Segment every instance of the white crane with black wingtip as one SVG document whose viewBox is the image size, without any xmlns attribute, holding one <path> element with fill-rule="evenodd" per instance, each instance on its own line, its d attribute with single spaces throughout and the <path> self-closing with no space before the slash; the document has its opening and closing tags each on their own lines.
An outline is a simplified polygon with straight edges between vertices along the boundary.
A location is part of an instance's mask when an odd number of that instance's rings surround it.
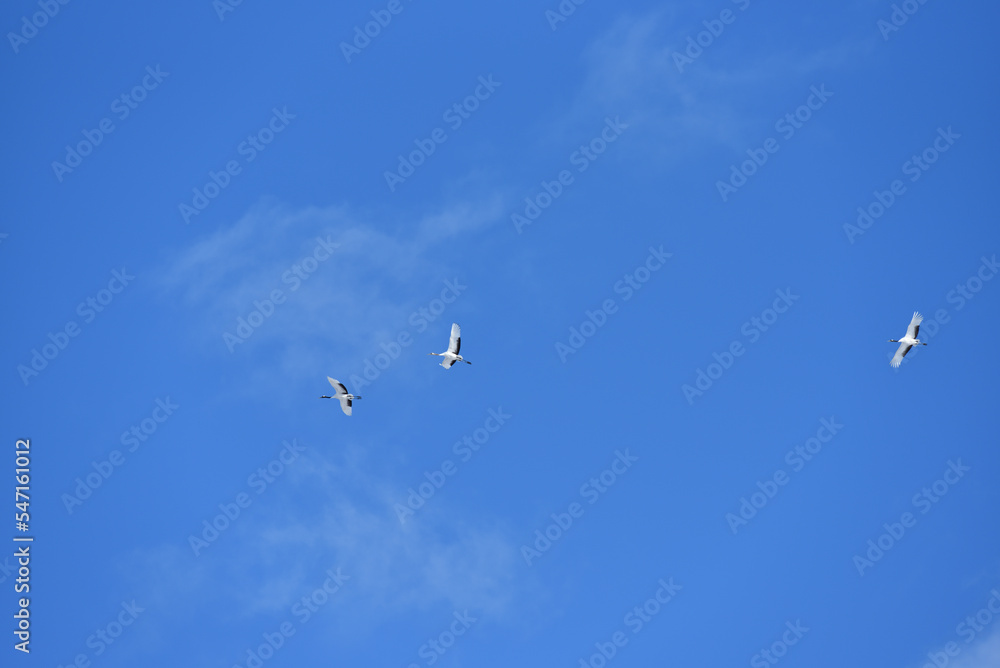
<svg viewBox="0 0 1000 668">
<path fill-rule="evenodd" d="M 344 414 L 350 416 L 352 413 L 352 404 L 353 400 L 363 398 L 359 395 L 356 396 L 349 393 L 344 385 L 335 379 L 328 377 L 328 380 L 335 390 L 335 395 L 331 396 L 324 395 L 319 398 L 339 399 Z"/>
<path fill-rule="evenodd" d="M 457 323 L 453 323 L 452 325 L 448 350 L 443 353 L 427 353 L 430 355 L 442 356 L 444 358 L 441 363 L 444 368 L 449 369 L 456 361 L 462 361 L 471 365 L 469 361 L 464 359 L 459 353 L 461 342 L 461 331 L 460 327 Z"/>
<path fill-rule="evenodd" d="M 927 345 L 927 343 L 921 341 L 917 338 L 920 324 L 923 320 L 923 316 L 918 312 L 914 312 L 906 334 L 903 338 L 896 340 L 890 340 L 887 342 L 896 342 L 900 344 L 894 356 L 890 361 L 891 366 L 898 368 L 902 362 L 903 358 L 910 350 L 915 345 Z"/>
</svg>

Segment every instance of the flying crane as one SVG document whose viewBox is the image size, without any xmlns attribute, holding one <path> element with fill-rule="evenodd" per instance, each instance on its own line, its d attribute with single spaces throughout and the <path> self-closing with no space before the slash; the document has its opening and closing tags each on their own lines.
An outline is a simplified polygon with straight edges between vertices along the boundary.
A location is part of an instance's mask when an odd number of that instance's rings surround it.
<svg viewBox="0 0 1000 668">
<path fill-rule="evenodd" d="M 319 398 L 328 399 L 338 399 L 345 414 L 349 416 L 352 414 L 352 404 L 353 400 L 363 398 L 359 395 L 356 396 L 349 393 L 344 385 L 335 379 L 328 377 L 328 380 L 335 390 L 335 395 L 331 396 L 324 395 Z"/>
<path fill-rule="evenodd" d="M 914 312 L 913 316 L 907 330 L 906 334 L 903 338 L 896 340 L 890 340 L 887 342 L 898 342 L 900 345 L 890 363 L 894 368 L 898 368 L 906 355 L 914 345 L 926 345 L 928 344 L 917 339 L 920 324 L 923 320 L 923 316 L 918 312 Z"/>
<path fill-rule="evenodd" d="M 443 353 L 427 353 L 429 354 L 443 357 L 441 364 L 444 368 L 449 369 L 456 361 L 462 361 L 471 365 L 469 361 L 464 359 L 459 353 L 461 342 L 461 331 L 460 327 L 457 323 L 453 323 L 452 325 L 448 350 Z"/>
</svg>

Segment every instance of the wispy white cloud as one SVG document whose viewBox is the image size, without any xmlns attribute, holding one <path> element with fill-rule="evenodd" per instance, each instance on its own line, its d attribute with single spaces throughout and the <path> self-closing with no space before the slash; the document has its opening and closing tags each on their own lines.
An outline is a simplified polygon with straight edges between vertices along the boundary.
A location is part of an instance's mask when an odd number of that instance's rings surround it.
<svg viewBox="0 0 1000 668">
<path fill-rule="evenodd" d="M 382 341 L 394 338 L 414 309 L 440 294 L 443 280 L 460 276 L 451 251 L 472 241 L 505 215 L 500 196 L 487 194 L 477 201 L 461 200 L 423 215 L 359 212 L 348 207 L 307 207 L 296 209 L 271 202 L 259 203 L 236 223 L 204 236 L 167 263 L 159 284 L 166 298 L 182 304 L 192 340 L 201 341 L 209 355 L 229 356 L 221 336 L 278 288 L 287 298 L 234 354 L 253 377 L 243 392 L 263 392 L 317 379 L 317 369 L 360 369 L 360 360 Z M 418 517 L 401 526 L 392 507 L 399 490 L 388 486 L 391 470 L 375 470 L 364 449 L 338 444 L 338 459 L 328 458 L 313 450 L 304 455 L 198 558 L 191 551 L 169 546 L 141 551 L 131 560 L 135 573 L 157 573 L 156 578 L 136 578 L 157 583 L 149 597 L 167 609 L 189 604 L 192 582 L 202 583 L 199 596 L 210 599 L 230 617 L 285 616 L 293 603 L 321 583 L 324 570 L 340 566 L 351 579 L 342 592 L 349 623 L 369 627 L 394 615 L 441 606 L 454 609 L 473 609 L 496 617 L 504 614 L 516 588 L 510 585 L 519 556 L 502 529 L 478 518 L 472 521 L 440 499 Z M 291 279 L 290 269 L 312 255 L 317 245 L 333 250 L 306 279 Z"/>
<path fill-rule="evenodd" d="M 338 605 L 330 607 L 329 623 L 344 633 L 367 632 L 402 615 L 470 609 L 501 622 L 519 623 L 517 611 L 532 597 L 531 572 L 525 575 L 513 537 L 502 527 L 478 516 L 474 521 L 445 498 L 436 498 L 433 505 L 401 526 L 393 509 L 398 490 L 391 490 L 362 449 L 356 447 L 333 459 L 310 449 L 273 485 L 196 558 L 190 550 L 168 545 L 135 551 L 127 569 L 153 607 L 166 612 L 189 607 L 192 599 L 210 602 L 229 619 L 275 619 L 286 618 L 295 603 L 322 584 L 326 570 L 340 568 L 349 579 L 337 596 Z"/>
<path fill-rule="evenodd" d="M 947 642 L 928 650 L 919 661 L 914 661 L 909 664 L 914 668 L 921 668 L 926 665 L 944 665 L 946 661 L 948 668 L 997 668 L 1000 664 L 1000 616 L 990 611 L 998 599 L 996 588 L 992 588 L 989 593 L 990 597 L 982 608 L 973 611 L 956 626 L 955 635 Z M 992 574 L 985 578 L 985 573 L 970 578 L 977 591 L 995 581 Z"/>
<path fill-rule="evenodd" d="M 399 499 L 398 490 L 389 486 L 374 472 L 362 449 L 354 449 L 336 461 L 314 452 L 296 471 L 293 487 L 298 498 L 308 494 L 315 512 L 293 523 L 279 514 L 265 519 L 261 532 L 263 550 L 282 562 L 306 550 L 324 552 L 352 574 L 352 588 L 359 594 L 357 602 L 373 614 L 379 610 L 390 612 L 427 609 L 442 604 L 455 608 L 475 608 L 496 617 L 505 613 L 517 588 L 512 586 L 515 573 L 519 573 L 517 548 L 501 528 L 479 518 L 474 522 L 442 498 L 402 525 L 392 507 Z"/>
<path fill-rule="evenodd" d="M 873 48 L 871 40 L 856 41 L 846 36 L 841 42 L 817 46 L 805 51 L 790 48 L 776 50 L 770 46 L 748 57 L 745 49 L 739 51 L 740 59 L 721 63 L 718 58 L 703 55 L 680 71 L 673 54 L 684 51 L 687 38 L 705 28 L 699 23 L 679 24 L 664 10 L 640 16 L 624 15 L 584 51 L 585 79 L 569 114 L 559 125 L 567 132 L 604 115 L 621 115 L 623 120 L 668 140 L 669 153 L 680 159 L 687 146 L 708 141 L 740 147 L 750 139 L 757 139 L 763 122 L 774 119 L 756 117 L 737 105 L 737 101 L 764 98 L 774 90 L 783 90 L 795 85 L 815 83 L 811 78 L 858 62 Z M 707 51 L 718 53 L 727 49 L 726 42 L 735 38 L 738 22 L 728 28 Z"/>
<path fill-rule="evenodd" d="M 997 668 L 1000 664 L 1000 629 L 996 629 L 986 638 L 981 641 L 963 649 L 962 654 L 953 660 L 950 668 Z"/>
<path fill-rule="evenodd" d="M 200 342 L 209 355 L 244 355 L 267 346 L 268 353 L 254 371 L 263 386 L 279 376 L 292 379 L 327 367 L 333 359 L 342 368 L 357 369 L 361 358 L 376 351 L 378 342 L 396 337 L 410 312 L 441 292 L 443 280 L 460 274 L 454 258 L 441 251 L 448 243 L 468 241 L 505 215 L 499 196 L 488 194 L 478 201 L 460 201 L 414 218 L 399 213 L 364 214 L 342 206 L 292 208 L 271 202 L 259 203 L 234 224 L 203 237 L 168 262 L 162 271 L 160 284 L 167 301 L 180 302 L 191 339 Z M 242 344 L 225 335 L 238 335 L 239 319 L 249 320 L 253 310 L 272 310 L 266 303 L 274 290 L 280 290 L 285 302 L 273 305 L 273 312 L 255 327 Z"/>
</svg>

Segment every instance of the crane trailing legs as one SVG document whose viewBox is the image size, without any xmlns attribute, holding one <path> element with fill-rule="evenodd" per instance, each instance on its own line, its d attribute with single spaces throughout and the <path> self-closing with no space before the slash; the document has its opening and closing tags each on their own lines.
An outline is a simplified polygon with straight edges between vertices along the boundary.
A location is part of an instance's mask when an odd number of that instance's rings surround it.
<svg viewBox="0 0 1000 668">
<path fill-rule="evenodd" d="M 906 334 L 903 338 L 896 340 L 888 340 L 888 342 L 896 342 L 900 344 L 890 363 L 892 367 L 898 368 L 902 362 L 905 356 L 914 345 L 927 345 L 927 343 L 921 341 L 917 338 L 920 324 L 923 320 L 923 316 L 918 312 L 914 312 L 913 316 L 907 330 Z"/>
<path fill-rule="evenodd" d="M 335 390 L 335 395 L 331 396 L 324 395 L 319 398 L 328 399 L 335 399 L 339 400 L 344 413 L 349 416 L 352 414 L 352 406 L 353 400 L 363 398 L 359 395 L 353 395 L 348 393 L 346 387 L 336 379 L 328 377 L 328 380 Z"/>
<path fill-rule="evenodd" d="M 456 361 L 461 361 L 471 365 L 469 361 L 464 359 L 459 353 L 461 342 L 461 331 L 460 327 L 457 323 L 453 323 L 452 325 L 448 350 L 443 353 L 427 353 L 430 355 L 434 355 L 443 357 L 441 364 L 444 368 L 449 369 Z"/>
</svg>

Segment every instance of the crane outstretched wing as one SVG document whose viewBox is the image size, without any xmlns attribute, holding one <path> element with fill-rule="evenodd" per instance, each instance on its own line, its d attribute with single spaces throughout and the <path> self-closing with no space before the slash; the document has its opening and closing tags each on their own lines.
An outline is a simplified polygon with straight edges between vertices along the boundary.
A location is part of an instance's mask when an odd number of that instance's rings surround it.
<svg viewBox="0 0 1000 668">
<path fill-rule="evenodd" d="M 346 396 L 341 396 L 340 399 L 341 406 L 344 413 L 349 416 L 352 414 L 352 400 L 347 398 Z"/>
<path fill-rule="evenodd" d="M 905 343 L 901 343 L 890 363 L 894 368 L 898 368 L 906 354 L 907 354 L 912 347 L 910 344 Z"/>
<path fill-rule="evenodd" d="M 919 330 L 919 325 L 923 320 L 923 316 L 918 312 L 914 312 L 913 316 L 907 330 L 907 336 L 916 340 Z"/>
<path fill-rule="evenodd" d="M 457 323 L 453 323 L 451 330 L 448 352 L 456 355 L 459 353 L 461 342 L 461 328 Z"/>
<path fill-rule="evenodd" d="M 348 394 L 346 387 L 339 381 L 328 376 L 328 380 L 333 387 L 338 398 L 342 395 Z"/>
</svg>

